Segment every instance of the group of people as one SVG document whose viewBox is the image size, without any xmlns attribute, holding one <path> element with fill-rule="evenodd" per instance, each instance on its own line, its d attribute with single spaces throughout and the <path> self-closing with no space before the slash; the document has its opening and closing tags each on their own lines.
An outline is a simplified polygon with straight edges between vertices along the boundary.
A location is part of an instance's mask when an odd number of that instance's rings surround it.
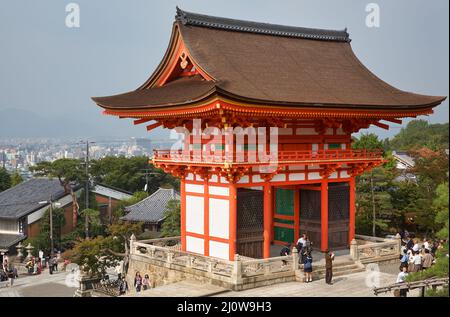
<svg viewBox="0 0 450 317">
<path fill-rule="evenodd" d="M 32 257 L 27 261 L 26 265 L 25 265 L 28 271 L 28 274 L 33 275 L 41 274 L 44 268 L 48 267 L 50 275 L 54 273 L 52 272 L 58 271 L 58 261 L 56 256 L 52 255 L 45 257 L 43 251 L 39 251 L 39 257 Z"/>
<path fill-rule="evenodd" d="M 442 247 L 444 242 L 442 241 L 431 241 L 425 238 L 420 244 L 419 240 L 406 233 L 406 234 L 403 240 L 403 244 L 400 259 L 400 266 L 399 268 L 400 272 L 397 277 L 396 283 L 400 283 L 405 282 L 407 277 L 410 272 L 417 272 L 429 269 L 435 262 L 436 251 Z M 398 292 L 400 297 L 406 297 L 407 295 L 408 289 L 402 289 Z"/>
<path fill-rule="evenodd" d="M 2 266 L 0 268 L 0 281 L 6 281 L 10 278 L 17 278 L 18 276 L 17 270 L 9 261 L 9 257 L 6 255 L 4 255 L 3 258 Z"/>
<path fill-rule="evenodd" d="M 297 249 L 299 256 L 299 264 L 303 264 L 303 269 L 305 276 L 305 282 L 312 282 L 312 274 L 313 268 L 312 264 L 313 260 L 312 255 L 312 243 L 307 235 L 303 234 L 297 241 L 296 245 L 287 245 L 283 247 L 280 253 L 280 256 L 286 256 L 290 254 L 290 250 L 289 246 Z M 335 257 L 331 250 L 325 250 L 325 261 L 326 275 L 325 280 L 327 284 L 332 284 L 332 263 Z M 286 265 L 286 261 L 283 261 L 283 265 Z"/>
<path fill-rule="evenodd" d="M 143 290 L 148 290 L 151 286 L 151 281 L 148 274 L 145 274 L 143 278 L 138 270 L 135 274 L 134 283 L 134 288 L 137 293 L 141 292 Z M 126 277 L 119 274 L 119 295 L 124 295 L 129 290 L 128 288 L 128 284 L 125 278 Z"/>
</svg>

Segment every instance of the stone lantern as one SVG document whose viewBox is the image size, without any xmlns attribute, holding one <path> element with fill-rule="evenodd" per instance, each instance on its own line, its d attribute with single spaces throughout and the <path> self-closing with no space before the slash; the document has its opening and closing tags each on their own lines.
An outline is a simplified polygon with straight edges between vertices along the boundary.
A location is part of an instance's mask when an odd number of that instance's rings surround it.
<svg viewBox="0 0 450 317">
<path fill-rule="evenodd" d="M 32 254 L 31 253 L 34 248 L 30 243 L 25 247 L 25 248 L 27 252 L 27 256 L 26 259 L 29 260 L 32 258 Z"/>
</svg>

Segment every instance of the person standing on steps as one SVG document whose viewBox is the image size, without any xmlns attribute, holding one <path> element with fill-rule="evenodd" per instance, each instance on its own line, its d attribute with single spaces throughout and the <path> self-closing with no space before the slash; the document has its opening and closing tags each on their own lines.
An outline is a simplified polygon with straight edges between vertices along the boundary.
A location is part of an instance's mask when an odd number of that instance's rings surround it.
<svg viewBox="0 0 450 317">
<path fill-rule="evenodd" d="M 312 264 L 313 258 L 312 260 L 311 252 L 308 252 L 304 260 L 304 266 L 305 282 L 312 282 Z"/>
<path fill-rule="evenodd" d="M 331 252 L 332 251 L 327 249 L 325 252 L 325 261 L 326 275 L 325 279 L 327 284 L 332 285 L 332 262 L 334 259 L 335 255 Z"/>
</svg>

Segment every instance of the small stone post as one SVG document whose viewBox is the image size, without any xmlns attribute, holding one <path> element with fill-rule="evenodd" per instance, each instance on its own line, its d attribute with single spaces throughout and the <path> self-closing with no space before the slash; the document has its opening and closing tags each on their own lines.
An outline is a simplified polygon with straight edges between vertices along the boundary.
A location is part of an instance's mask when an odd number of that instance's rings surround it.
<svg viewBox="0 0 450 317">
<path fill-rule="evenodd" d="M 237 253 L 234 258 L 232 274 L 231 277 L 232 283 L 236 290 L 239 290 L 240 285 L 242 285 L 242 262 L 240 257 Z"/>
<path fill-rule="evenodd" d="M 135 254 L 135 250 L 134 243 L 136 241 L 136 237 L 133 233 L 130 238 L 130 254 Z"/>
<path fill-rule="evenodd" d="M 299 257 L 297 248 L 295 247 L 293 247 L 292 252 L 292 259 L 293 263 L 292 264 L 292 268 L 294 272 L 298 269 L 298 261 Z"/>
<path fill-rule="evenodd" d="M 398 232 L 395 237 L 395 238 L 397 241 L 396 249 L 398 254 L 401 254 L 401 249 L 402 243 L 401 236 Z"/>
<path fill-rule="evenodd" d="M 351 258 L 355 261 L 358 261 L 359 259 L 358 247 L 356 239 L 352 239 L 351 243 L 350 244 L 350 254 Z"/>
<path fill-rule="evenodd" d="M 31 253 L 34 248 L 30 243 L 26 246 L 27 255 L 26 259 L 29 260 L 32 258 L 32 254 Z"/>
<path fill-rule="evenodd" d="M 23 258 L 23 252 L 22 254 L 23 246 L 20 241 L 19 243 L 16 247 L 17 253 L 16 259 L 17 257 L 18 262 L 22 262 Z"/>
</svg>

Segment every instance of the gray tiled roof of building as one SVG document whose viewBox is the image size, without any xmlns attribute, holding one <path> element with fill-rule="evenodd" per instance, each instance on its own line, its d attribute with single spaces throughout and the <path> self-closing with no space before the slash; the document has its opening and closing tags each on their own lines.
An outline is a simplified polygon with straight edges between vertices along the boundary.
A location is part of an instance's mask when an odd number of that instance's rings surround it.
<svg viewBox="0 0 450 317">
<path fill-rule="evenodd" d="M 167 189 L 159 188 L 156 192 L 139 202 L 133 205 L 129 206 L 124 209 L 128 212 L 125 216 L 121 218 L 123 220 L 141 222 L 152 223 L 156 223 L 164 219 L 164 214 L 168 202 L 174 199 L 179 200 L 181 195 L 173 189 Z"/>
<path fill-rule="evenodd" d="M 0 234 L 0 249 L 2 250 L 6 250 L 11 246 L 20 241 L 24 240 L 26 237 L 25 235 L 19 234 Z"/>
<path fill-rule="evenodd" d="M 44 205 L 39 204 L 39 202 L 49 200 L 51 195 L 53 199 L 58 199 L 66 195 L 58 179 L 38 178 L 34 178 L 19 184 L 0 193 L 0 218 L 17 219 L 28 214 L 37 209 L 44 207 Z"/>
</svg>

